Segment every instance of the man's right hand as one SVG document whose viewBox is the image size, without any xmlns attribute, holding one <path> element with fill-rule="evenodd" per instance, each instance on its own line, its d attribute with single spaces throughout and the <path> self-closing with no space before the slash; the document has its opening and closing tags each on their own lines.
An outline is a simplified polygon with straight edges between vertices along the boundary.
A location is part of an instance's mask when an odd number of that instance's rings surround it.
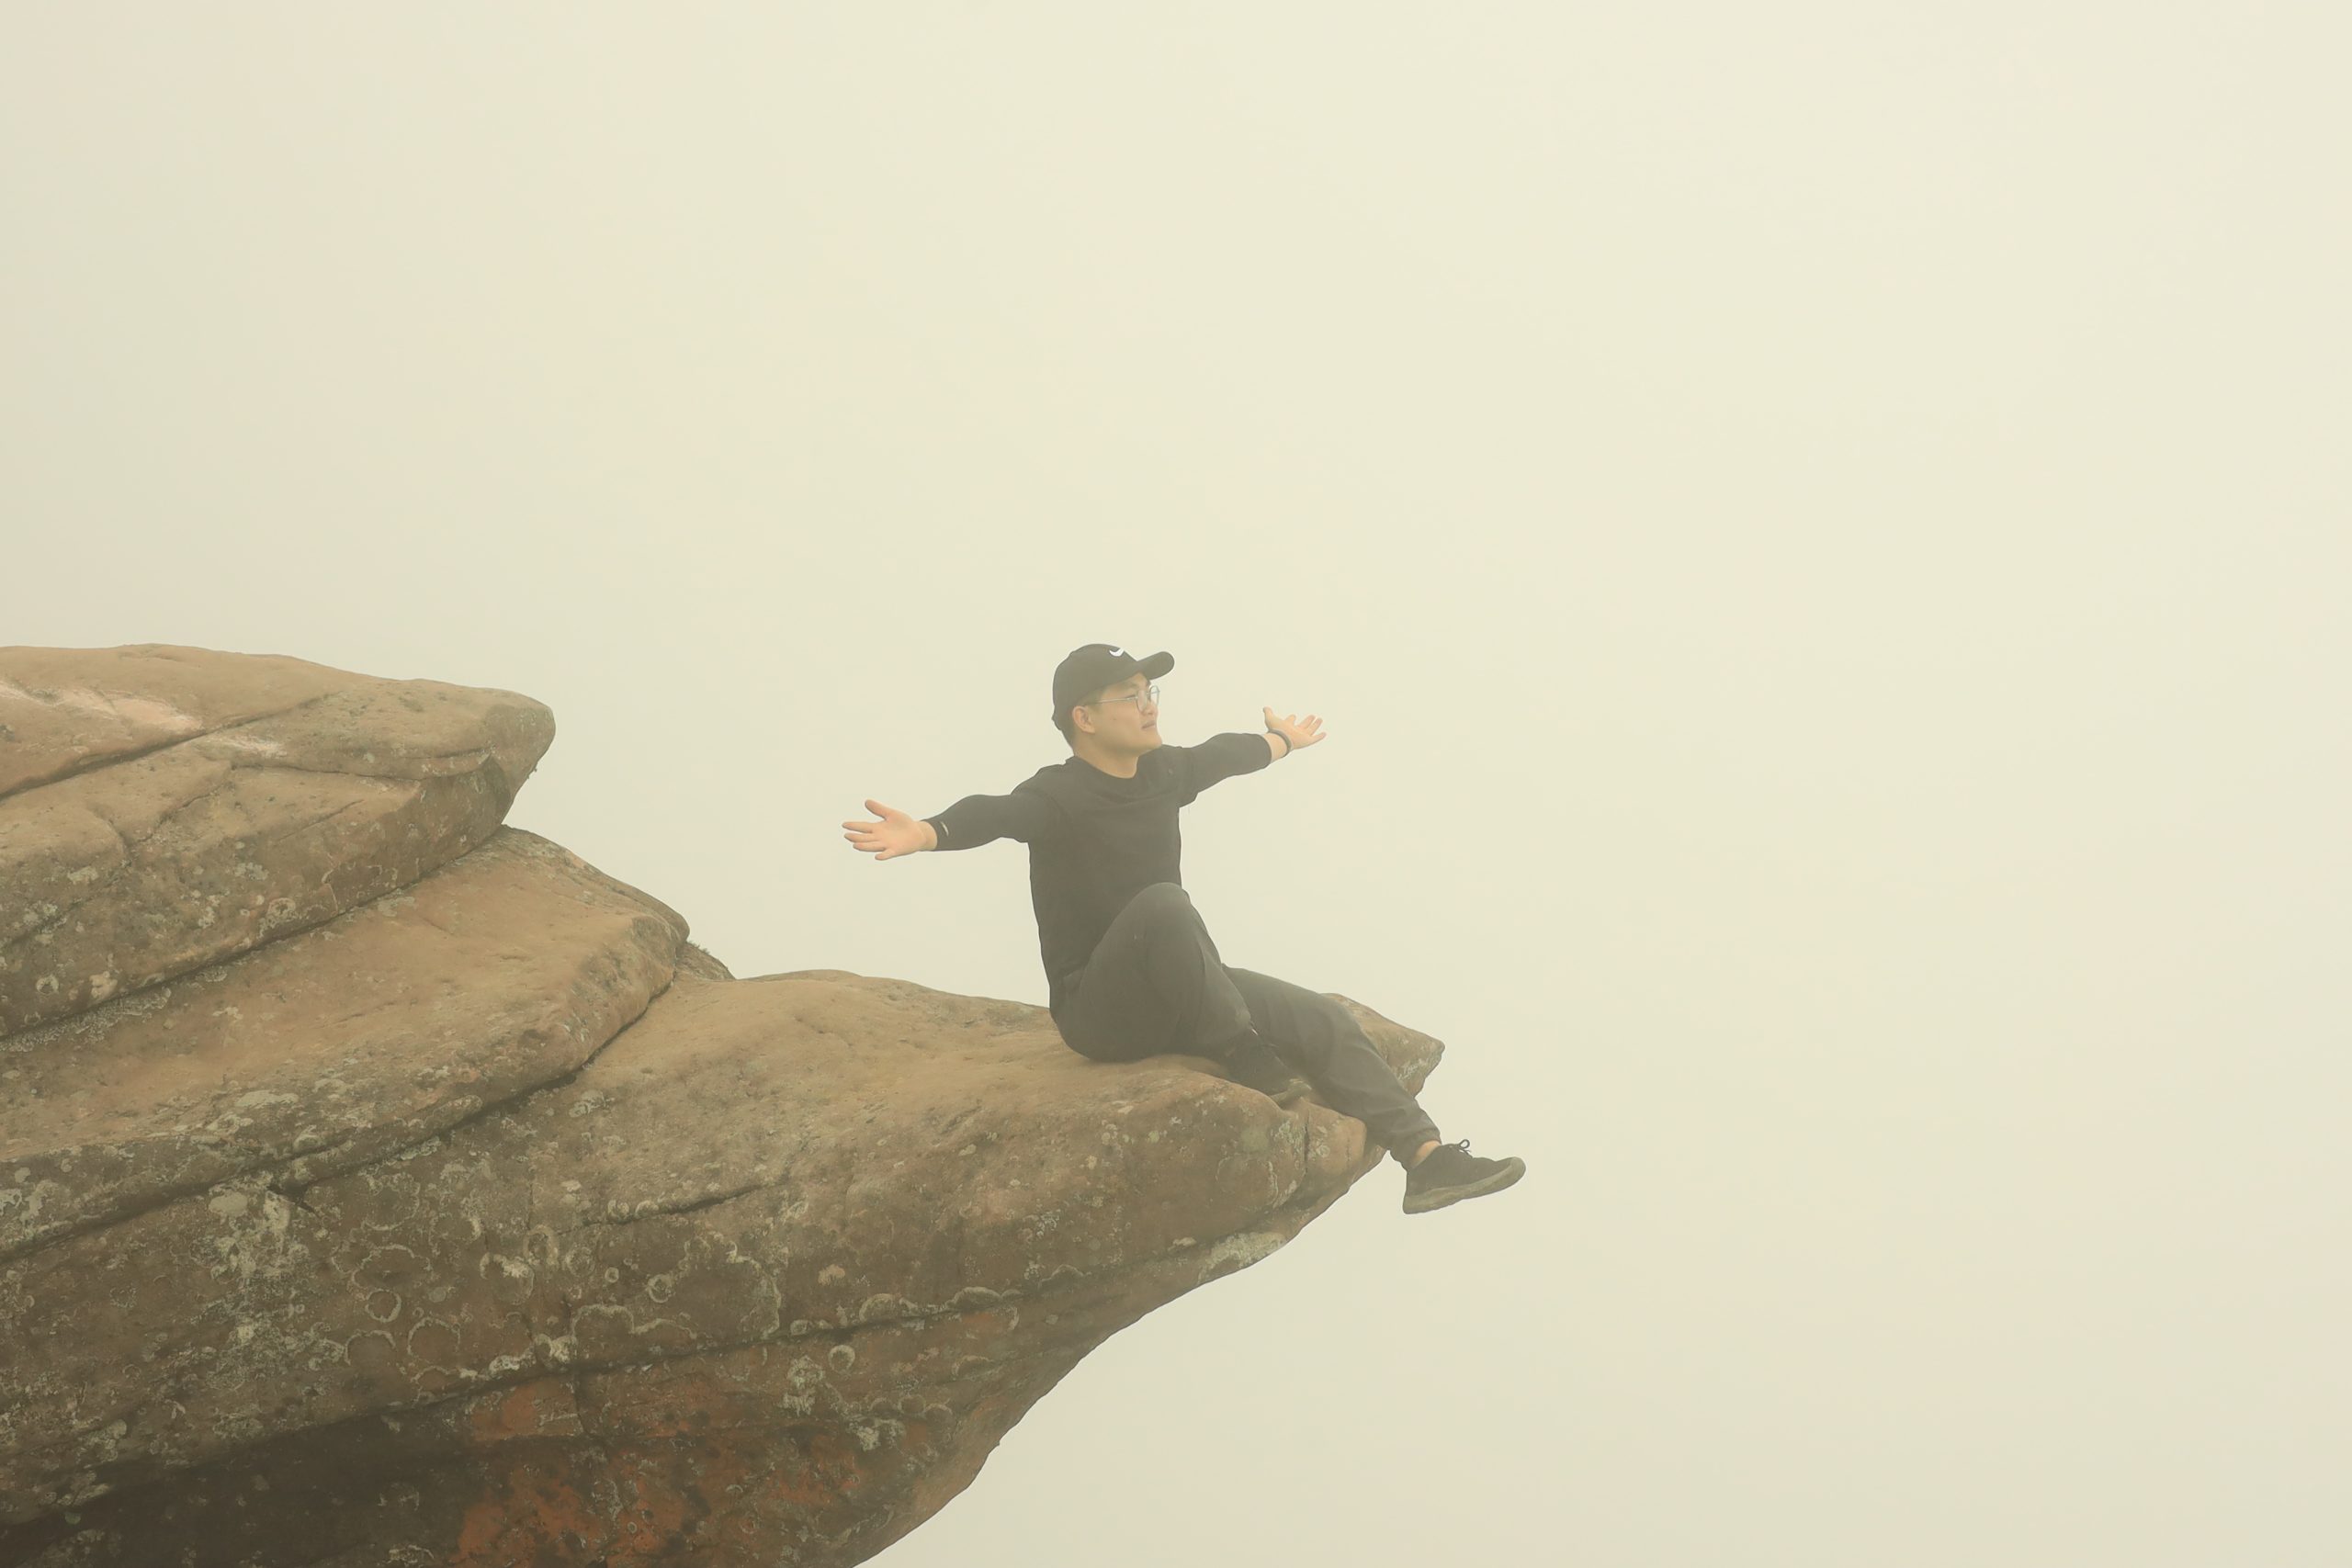
<svg viewBox="0 0 2352 1568">
<path fill-rule="evenodd" d="M 935 834 L 929 824 L 870 798 L 864 802 L 868 809 L 879 813 L 880 820 L 848 820 L 841 825 L 851 830 L 843 836 L 856 848 L 875 854 L 881 860 L 928 850 L 935 844 Z"/>
</svg>

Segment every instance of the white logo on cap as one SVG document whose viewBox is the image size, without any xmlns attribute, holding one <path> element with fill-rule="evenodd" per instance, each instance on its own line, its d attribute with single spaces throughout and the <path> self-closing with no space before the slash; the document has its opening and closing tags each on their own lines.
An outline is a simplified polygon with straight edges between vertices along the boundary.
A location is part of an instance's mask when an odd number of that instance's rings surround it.
<svg viewBox="0 0 2352 1568">
<path fill-rule="evenodd" d="M 1107 650 L 1114 655 L 1121 657 L 1130 657 L 1125 649 L 1114 646 Z"/>
</svg>

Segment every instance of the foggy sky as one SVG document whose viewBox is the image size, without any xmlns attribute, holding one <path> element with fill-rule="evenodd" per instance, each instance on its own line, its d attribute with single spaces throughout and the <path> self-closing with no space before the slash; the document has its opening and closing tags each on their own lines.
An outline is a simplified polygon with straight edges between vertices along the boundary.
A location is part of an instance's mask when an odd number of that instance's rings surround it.
<svg viewBox="0 0 2352 1568">
<path fill-rule="evenodd" d="M 875 862 L 841 836 L 868 796 L 922 817 L 1068 755 L 1048 720 L 1051 668 L 1081 641 L 1173 652 L 1161 725 L 1175 743 L 1314 711 L 1329 739 L 1186 809 L 1184 878 L 1228 962 L 1353 998 L 1447 1043 L 1424 1099 L 1448 1136 L 1531 1165 L 1510 1193 L 1408 1219 L 1387 1164 L 1271 1259 L 1189 1294 L 1106 1343 L 1012 1430 L 967 1492 L 878 1563 L 1590 1563 L 1620 1568 L 2340 1568 L 2352 1559 L 2352 1156 L 2347 570 L 2346 25 L 2320 5 L 1232 6 L 34 5 L 0 5 L 1 643 L 180 642 L 523 692 L 554 707 L 559 737 L 508 818 L 673 905 L 739 976 L 828 966 L 1044 1004 L 1023 845 Z"/>
</svg>

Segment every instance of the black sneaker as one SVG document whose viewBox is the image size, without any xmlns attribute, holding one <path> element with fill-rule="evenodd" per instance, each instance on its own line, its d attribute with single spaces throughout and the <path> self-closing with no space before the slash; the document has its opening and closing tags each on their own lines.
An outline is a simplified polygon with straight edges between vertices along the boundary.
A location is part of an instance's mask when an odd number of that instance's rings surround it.
<svg viewBox="0 0 2352 1568">
<path fill-rule="evenodd" d="M 1427 1213 L 1466 1199 L 1496 1192 L 1516 1182 L 1525 1173 L 1525 1161 L 1514 1156 L 1498 1160 L 1470 1155 L 1467 1139 L 1442 1145 L 1408 1169 L 1403 1208 L 1406 1213 Z"/>
<path fill-rule="evenodd" d="M 1268 1096 L 1279 1106 L 1288 1106 L 1312 1087 L 1253 1032 L 1238 1038 L 1223 1061 L 1231 1080 Z"/>
</svg>

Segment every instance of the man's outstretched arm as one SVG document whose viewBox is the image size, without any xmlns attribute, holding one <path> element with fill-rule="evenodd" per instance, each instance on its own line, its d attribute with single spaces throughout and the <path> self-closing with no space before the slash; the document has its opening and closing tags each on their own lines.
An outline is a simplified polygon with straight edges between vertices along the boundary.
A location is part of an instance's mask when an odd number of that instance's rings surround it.
<svg viewBox="0 0 2352 1568">
<path fill-rule="evenodd" d="M 1053 834 L 1061 825 L 1060 810 L 1040 792 L 1023 788 L 1006 795 L 969 795 L 932 818 L 919 819 L 873 799 L 864 804 L 880 816 L 878 820 L 844 820 L 845 839 L 857 848 L 883 859 L 932 850 L 973 848 L 1006 837 L 1035 843 Z"/>
<path fill-rule="evenodd" d="M 1318 718 L 1311 715 L 1303 722 L 1292 715 L 1277 720 L 1269 707 L 1265 732 L 1228 731 L 1192 747 L 1165 747 L 1178 779 L 1178 804 L 1188 805 L 1206 789 L 1226 779 L 1263 770 L 1295 748 L 1315 743 L 1323 738 Z"/>
</svg>

